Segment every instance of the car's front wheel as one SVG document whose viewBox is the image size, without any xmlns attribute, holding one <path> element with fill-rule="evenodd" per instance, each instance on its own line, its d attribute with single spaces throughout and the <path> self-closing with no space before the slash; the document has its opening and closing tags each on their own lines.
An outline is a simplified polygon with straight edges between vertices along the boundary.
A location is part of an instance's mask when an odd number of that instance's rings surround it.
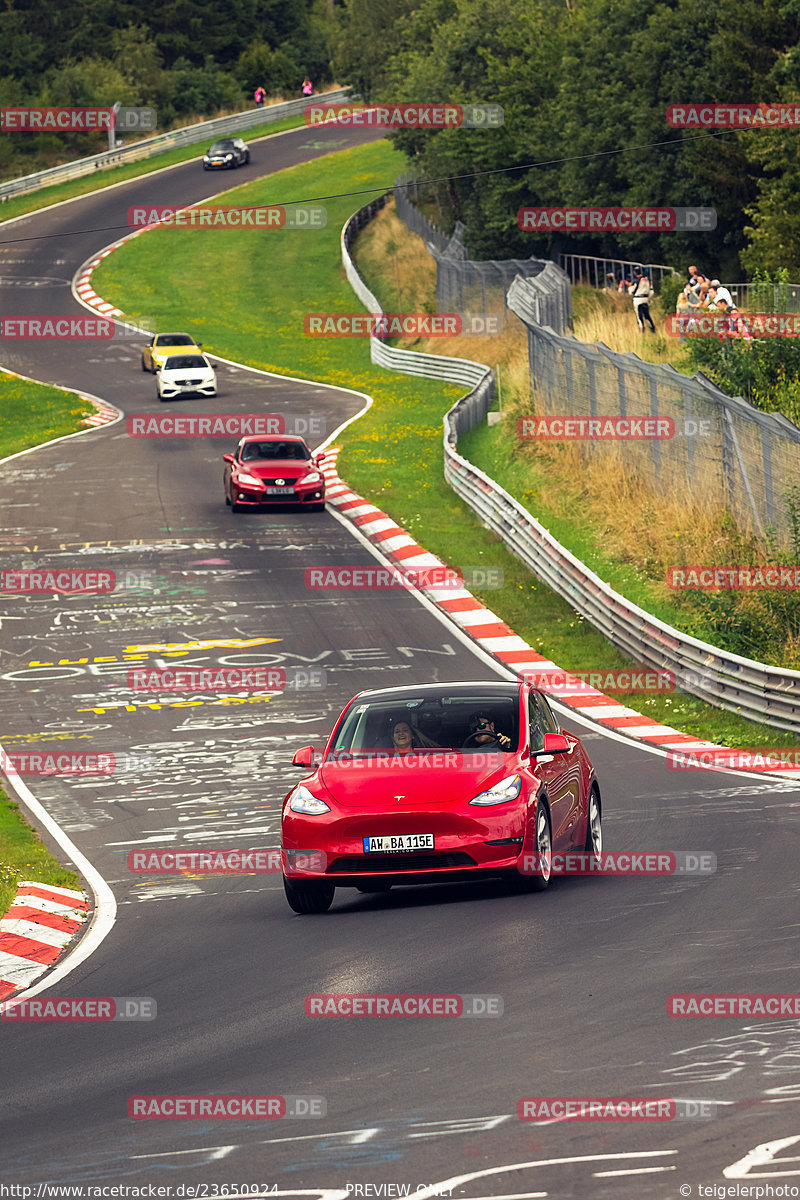
<svg viewBox="0 0 800 1200">
<path fill-rule="evenodd" d="M 549 886 L 552 872 L 552 837 L 549 811 L 546 803 L 541 796 L 537 801 L 535 816 L 524 843 L 518 875 L 514 880 L 514 890 L 525 892 L 541 892 Z"/>
<path fill-rule="evenodd" d="M 601 809 L 599 793 L 596 786 L 592 786 L 588 799 L 587 826 L 584 850 L 586 854 L 593 856 L 595 863 L 599 864 L 601 858 L 603 842 L 602 837 Z"/>
<path fill-rule="evenodd" d="M 245 154 L 244 159 L 244 163 L 245 165 L 249 165 L 250 161 L 250 153 L 248 150 Z"/>
<path fill-rule="evenodd" d="M 283 875 L 283 881 L 287 901 L 294 912 L 304 915 L 317 914 L 327 912 L 333 901 L 336 886 L 323 881 L 291 882 Z"/>
<path fill-rule="evenodd" d="M 141 363 L 141 368 L 142 372 L 147 372 L 148 368 L 146 364 L 144 356 L 142 356 Z"/>
</svg>

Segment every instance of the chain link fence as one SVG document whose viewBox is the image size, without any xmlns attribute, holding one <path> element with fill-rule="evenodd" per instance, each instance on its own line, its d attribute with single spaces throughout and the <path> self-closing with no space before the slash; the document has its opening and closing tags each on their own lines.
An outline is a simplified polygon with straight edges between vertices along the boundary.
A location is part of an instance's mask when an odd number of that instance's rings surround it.
<svg viewBox="0 0 800 1200">
<path fill-rule="evenodd" d="M 466 229 L 462 222 L 456 222 L 453 234 L 448 237 L 422 214 L 417 205 L 420 187 L 412 172 L 399 177 L 394 183 L 394 195 L 397 213 L 406 226 L 425 240 L 437 266 L 436 299 L 439 313 L 474 313 L 505 312 L 507 288 L 518 275 L 532 280 L 554 265 L 537 258 L 477 261 L 470 259 L 463 239 Z M 541 291 L 543 318 L 560 331 L 567 329 L 571 316 L 571 294 L 568 286 L 558 306 L 551 303 L 552 284 L 547 282 Z"/>
<path fill-rule="evenodd" d="M 529 280 L 516 279 L 509 290 L 508 305 L 527 326 L 531 384 L 537 413 L 591 418 L 640 417 L 671 418 L 675 435 L 658 440 L 624 441 L 624 453 L 631 470 L 641 472 L 659 494 L 682 493 L 733 514 L 743 527 L 762 535 L 771 532 L 779 545 L 791 545 L 792 522 L 784 484 L 800 478 L 800 429 L 779 413 L 761 413 L 740 397 L 728 397 L 700 373 L 691 378 L 680 374 L 668 365 L 649 364 L 631 353 L 616 353 L 600 342 L 590 346 L 539 323 L 536 316 L 537 298 Z M 589 441 L 580 443 L 586 455 L 600 452 L 601 443 Z"/>
</svg>

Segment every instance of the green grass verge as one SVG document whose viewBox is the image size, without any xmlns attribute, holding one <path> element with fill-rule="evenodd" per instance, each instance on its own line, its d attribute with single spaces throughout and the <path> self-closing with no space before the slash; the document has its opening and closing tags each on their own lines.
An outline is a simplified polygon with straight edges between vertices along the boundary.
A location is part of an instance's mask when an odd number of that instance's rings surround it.
<svg viewBox="0 0 800 1200">
<path fill-rule="evenodd" d="M 59 183 L 10 199 L 0 206 L 0 224 L 15 217 L 36 211 L 58 202 L 97 191 L 115 184 L 150 173 L 163 168 L 195 159 L 200 160 L 207 144 L 201 141 L 192 145 L 166 150 L 148 158 L 101 169 L 76 179 Z M 244 131 L 248 141 L 286 130 L 304 126 L 304 119 L 302 115 L 266 123 Z M 309 127 L 309 138 L 313 141 L 316 130 Z"/>
<path fill-rule="evenodd" d="M 17 805 L 0 788 L 0 918 L 6 913 L 16 894 L 17 883 L 22 880 L 30 880 L 78 890 L 81 886 L 79 876 L 73 871 L 62 867 L 44 845 L 35 830 L 27 823 Z"/>
<path fill-rule="evenodd" d="M 303 336 L 303 317 L 307 312 L 360 310 L 340 266 L 338 234 L 345 218 L 362 204 L 361 199 L 328 201 L 328 223 L 325 231 L 275 233 L 237 230 L 163 229 L 139 237 L 105 260 L 92 277 L 97 291 L 132 317 L 152 313 L 167 327 L 185 328 L 200 337 L 209 351 L 266 369 L 364 390 L 374 397 L 374 407 L 343 434 L 340 471 L 351 486 L 384 509 L 433 553 L 455 567 L 491 565 L 504 571 L 504 587 L 477 595 L 543 654 L 570 670 L 623 666 L 627 662 L 563 601 L 538 581 L 476 518 L 443 481 L 442 416 L 462 390 L 454 386 L 397 375 L 371 366 L 366 343 L 355 339 L 312 339 Z M 390 181 L 404 165 L 401 157 L 383 142 L 337 154 L 236 190 L 236 202 L 270 204 L 289 194 L 328 194 L 371 187 Z M 688 733 L 740 747 L 795 745 L 796 740 L 685 696 L 618 696 L 624 704 Z M 381 278 L 366 279 L 380 297 Z"/>
<path fill-rule="evenodd" d="M 0 458 L 82 429 L 81 419 L 94 411 L 93 406 L 82 400 L 75 394 L 42 384 L 28 382 L 14 375 L 0 370 Z"/>
</svg>

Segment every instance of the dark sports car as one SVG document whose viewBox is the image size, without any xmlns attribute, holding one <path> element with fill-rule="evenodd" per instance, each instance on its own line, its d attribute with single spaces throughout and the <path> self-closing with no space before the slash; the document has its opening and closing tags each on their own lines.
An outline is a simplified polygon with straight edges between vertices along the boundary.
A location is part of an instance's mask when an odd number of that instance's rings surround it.
<svg viewBox="0 0 800 1200">
<path fill-rule="evenodd" d="M 235 168 L 250 163 L 250 151 L 246 143 L 239 137 L 221 139 L 212 144 L 203 159 L 203 170 Z"/>
</svg>

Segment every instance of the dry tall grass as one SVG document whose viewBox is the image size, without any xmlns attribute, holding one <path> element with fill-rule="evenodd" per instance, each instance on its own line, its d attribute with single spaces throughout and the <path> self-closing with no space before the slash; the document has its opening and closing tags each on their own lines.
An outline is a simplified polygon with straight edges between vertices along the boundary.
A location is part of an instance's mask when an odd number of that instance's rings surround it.
<svg viewBox="0 0 800 1200">
<path fill-rule="evenodd" d="M 733 565 L 764 562 L 773 556 L 749 528 L 738 525 L 720 505 L 718 493 L 688 492 L 682 479 L 662 479 L 656 489 L 648 475 L 637 471 L 619 443 L 548 443 L 520 441 L 508 434 L 513 462 L 530 465 L 531 491 L 521 496 L 536 513 L 536 489 L 546 484 L 546 504 L 551 510 L 584 514 L 588 524 L 601 533 L 598 542 L 611 559 L 633 566 L 665 599 L 677 600 L 666 584 L 666 568 L 681 564 Z M 388 312 L 435 312 L 435 264 L 421 239 L 408 230 L 389 204 L 357 242 L 357 262 L 370 279 L 380 279 L 381 302 Z M 504 333 L 495 337 L 434 338 L 399 341 L 403 347 L 430 353 L 470 358 L 499 368 L 505 431 L 515 430 L 517 418 L 537 411 L 530 383 L 525 327 L 512 313 L 506 313 Z M 628 295 L 573 288 L 575 337 L 588 342 L 600 340 L 613 351 L 632 351 L 648 361 L 671 363 L 678 370 L 684 353 L 679 340 L 639 332 Z M 721 616 L 732 624 L 738 620 L 756 627 L 776 624 L 768 595 L 740 594 L 732 597 Z M 794 631 L 791 614 L 780 619 L 779 650 L 770 660 L 800 667 L 800 631 Z M 663 330 L 664 315 L 657 301 L 653 307 L 654 322 Z M 686 595 L 678 603 L 689 606 L 696 602 Z"/>
</svg>

